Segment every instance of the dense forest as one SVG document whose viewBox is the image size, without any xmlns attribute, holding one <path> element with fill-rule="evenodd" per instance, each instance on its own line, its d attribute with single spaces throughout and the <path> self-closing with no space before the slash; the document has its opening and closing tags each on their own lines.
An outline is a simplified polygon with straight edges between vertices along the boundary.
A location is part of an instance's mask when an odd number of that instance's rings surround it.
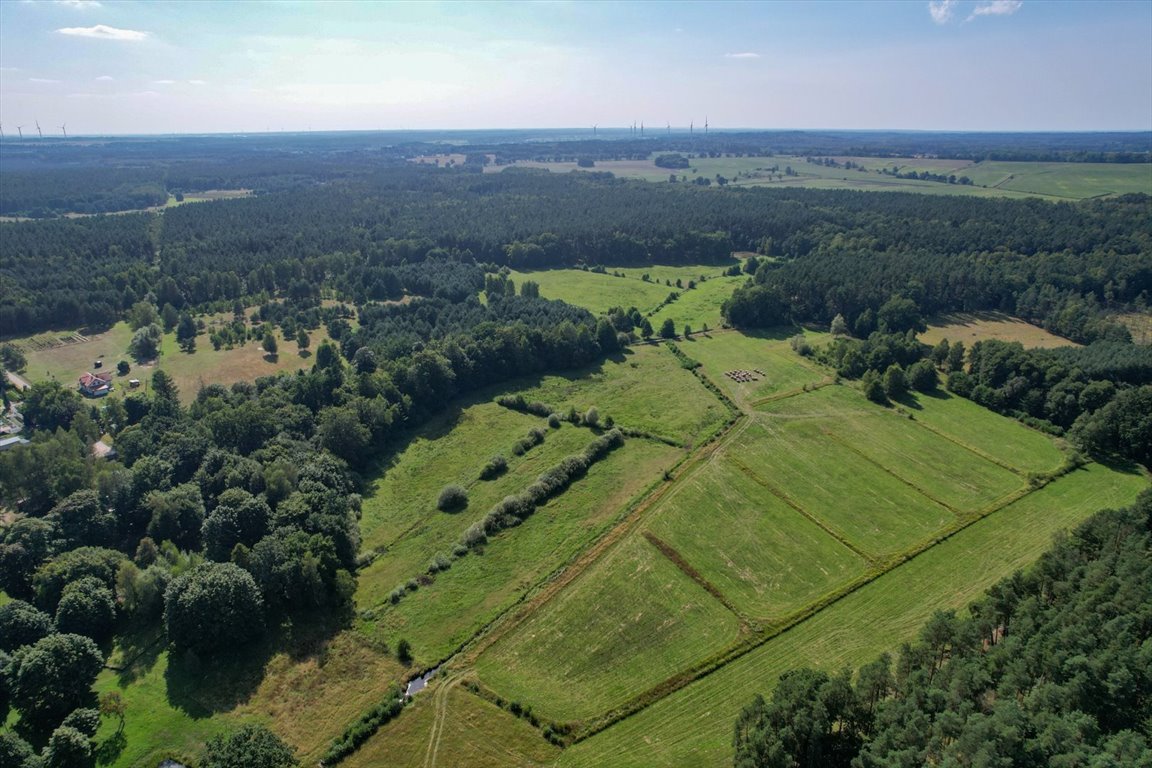
<svg viewBox="0 0 1152 768">
<path fill-rule="evenodd" d="M 963 615 L 939 611 L 924 625 L 916 642 L 903 645 L 895 659 L 886 654 L 856 671 L 791 670 L 782 676 L 769 701 L 759 697 L 746 706 L 735 724 L 736 768 L 911 768 L 915 766 L 1143 766 L 1152 764 L 1152 668 L 1149 664 L 1149 633 L 1152 626 L 1152 493 L 1146 491 L 1127 509 L 1102 511 L 1067 535 L 1062 535 L 1036 565 L 995 585 Z"/>
</svg>

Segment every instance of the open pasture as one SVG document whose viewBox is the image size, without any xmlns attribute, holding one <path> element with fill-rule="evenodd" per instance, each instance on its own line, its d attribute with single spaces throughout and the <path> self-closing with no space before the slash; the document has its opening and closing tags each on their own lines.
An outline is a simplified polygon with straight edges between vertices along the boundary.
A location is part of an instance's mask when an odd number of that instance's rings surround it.
<svg viewBox="0 0 1152 768">
<path fill-rule="evenodd" d="M 677 300 L 663 306 L 651 315 L 650 322 L 657 332 L 666 319 L 672 319 L 678 334 L 682 333 L 686 324 L 691 326 L 693 332 L 699 332 L 706 324 L 709 329 L 719 329 L 723 322 L 721 308 L 724 302 L 731 296 L 732 292 L 744 282 L 746 276 L 733 276 L 729 277 L 713 277 L 690 290 L 680 290 Z"/>
<path fill-rule="evenodd" d="M 1015 420 L 984 408 L 971 401 L 941 390 L 930 394 L 919 393 L 903 403 L 912 403 L 911 411 L 917 423 L 934 430 L 939 434 L 1003 465 L 1007 465 L 1022 473 L 1045 473 L 1058 469 L 1065 456 L 1053 438 L 1038 431 L 1025 427 Z"/>
<path fill-rule="evenodd" d="M 961 609 L 995 582 L 1030 563 L 1046 549 L 1056 531 L 1075 525 L 1103 507 L 1127 505 L 1148 483 L 1143 475 L 1119 473 L 1097 464 L 1066 476 L 979 521 L 917 557 L 897 567 L 726 666 L 565 751 L 556 764 L 563 766 L 731 766 L 733 722 L 739 711 L 756 693 L 768 696 L 781 673 L 797 666 L 814 666 L 832 672 L 846 665 L 861 665 L 913 638 L 935 610 Z"/>
<path fill-rule="evenodd" d="M 387 593 L 398 584 L 394 573 L 385 579 L 378 576 L 387 565 L 387 554 L 361 574 L 357 598 L 360 608 L 373 608 L 359 630 L 392 648 L 402 637 L 411 643 L 413 654 L 420 664 L 433 664 L 448 655 L 558 568 L 573 559 L 602 535 L 634 498 L 661 480 L 662 472 L 677 461 L 679 450 L 643 439 L 632 439 L 593 466 L 583 477 L 520 524 L 495 535 L 484 547 L 452 561 L 451 568 L 436 575 L 434 582 L 420 587 L 393 606 L 386 601 Z M 449 553 L 460 537 L 458 533 L 438 539 L 423 539 L 424 546 Z M 407 577 L 420 576 L 428 558 L 413 558 L 420 571 Z"/>
<path fill-rule="evenodd" d="M 924 344 L 935 345 L 946 339 L 950 342 L 963 342 L 967 348 L 977 341 L 992 340 L 1019 342 L 1026 348 L 1051 348 L 1063 346 L 1081 346 L 1072 341 L 1048 332 L 1044 329 L 1000 312 L 970 312 L 941 315 L 931 320 L 926 331 L 920 334 L 919 338 Z"/>
<path fill-rule="evenodd" d="M 865 561 L 806 517 L 769 492 L 729 457 L 732 447 L 683 479 L 674 494 L 669 495 L 647 519 L 645 527 L 673 548 L 746 616 L 769 622 L 780 619 L 862 573 L 867 568 Z"/>
<path fill-rule="evenodd" d="M 549 763 L 559 755 L 560 750 L 543 739 L 539 731 L 521 719 L 455 684 L 445 692 L 439 691 L 435 682 L 429 691 L 418 695 L 399 717 L 387 724 L 358 750 L 340 764 L 346 768 L 374 768 L 385 765 L 401 768 L 424 768 L 431 755 L 436 765 L 458 765 L 473 768 L 507 768 L 511 766 L 537 766 Z"/>
<path fill-rule="evenodd" d="M 528 620 L 482 655 L 476 667 L 481 680 L 506 698 L 531 703 L 534 712 L 555 720 L 570 721 L 592 716 L 643 691 L 696 661 L 724 648 L 737 637 L 739 620 L 644 538 L 633 535 Z"/>
<path fill-rule="evenodd" d="M 709 437 L 729 415 L 722 403 L 695 379 L 666 348 L 654 345 L 640 345 L 592 367 L 567 374 L 544 376 L 523 389 L 507 388 L 508 393 L 520 393 L 529 401 L 540 401 L 563 411 L 573 408 L 580 414 L 595 405 L 602 422 L 610 415 L 618 426 L 645 431 L 684 445 Z"/>
<path fill-rule="evenodd" d="M 724 331 L 703 336 L 694 336 L 692 341 L 681 344 L 682 352 L 702 363 L 704 373 L 740 405 L 747 407 L 764 398 L 775 397 L 821 383 L 827 378 L 826 373 L 814 364 L 803 359 L 790 349 L 787 338 L 798 333 L 799 329 L 783 329 L 777 332 L 748 333 Z M 764 374 L 752 382 L 737 382 L 723 374 L 733 370 L 760 370 Z M 821 333 L 805 332 L 811 341 L 816 342 L 823 337 Z"/>
<path fill-rule="evenodd" d="M 643 313 L 653 310 L 675 289 L 657 283 L 574 269 L 561 269 L 529 272 L 512 272 L 511 277 L 518 287 L 527 279 L 540 284 L 540 295 L 545 298 L 561 300 L 574 305 L 583 307 L 598 315 L 616 306 L 626 308 L 634 306 Z"/>
<path fill-rule="evenodd" d="M 726 447 L 730 460 L 745 470 L 764 490 L 797 507 L 846 544 L 870 559 L 879 559 L 907 550 L 954 522 L 956 517 L 936 500 L 901 481 L 884 466 L 863 457 L 858 439 L 836 440 L 834 422 L 792 417 L 790 413 L 758 420 Z M 834 388 L 780 402 L 784 405 L 819 396 Z M 847 411 L 840 418 L 847 419 L 864 417 Z M 881 433 L 872 438 L 881 441 L 889 437 Z"/>
<path fill-rule="evenodd" d="M 493 402 L 481 402 L 441 415 L 415 433 L 396 453 L 384 459 L 376 471 L 381 474 L 366 490 L 361 520 L 362 550 L 389 546 L 406 533 L 410 536 L 437 529 L 439 520 L 456 521 L 450 526 L 458 535 L 504 496 L 519 491 L 540 473 L 564 457 L 580 450 L 591 438 L 591 432 L 566 424 L 559 430 L 549 430 L 546 420 L 500 407 Z M 469 505 L 462 511 L 447 513 L 436 509 L 437 496 L 445 485 L 455 483 L 469 490 Z M 547 432 L 544 443 L 517 457 L 512 452 L 513 445 L 534 426 Z M 508 460 L 509 470 L 493 480 L 481 481 L 478 476 L 490 457 L 501 454 Z"/>
<path fill-rule="evenodd" d="M 1074 200 L 1130 193 L 1152 194 L 1152 164 L 1098 163 L 1018 162 L 985 161 L 965 169 L 964 174 L 973 179 L 974 183 L 1001 190 L 1048 196 Z"/>
<path fill-rule="evenodd" d="M 1134 343 L 1145 345 L 1152 344 L 1152 312 L 1133 312 L 1116 315 L 1113 319 L 1128 327 Z"/>
<path fill-rule="evenodd" d="M 959 513 L 973 513 L 1017 490 L 1024 484 L 1023 478 L 962 446 L 944 439 L 894 411 L 873 406 L 856 390 L 842 387 L 828 387 L 808 395 L 766 404 L 761 411 L 774 417 L 767 423 L 778 430 L 790 421 L 807 422 L 806 430 L 819 429 L 829 442 L 841 445 L 910 488 Z M 796 477 L 799 486 L 814 486 L 810 474 L 805 482 L 802 476 Z"/>
</svg>

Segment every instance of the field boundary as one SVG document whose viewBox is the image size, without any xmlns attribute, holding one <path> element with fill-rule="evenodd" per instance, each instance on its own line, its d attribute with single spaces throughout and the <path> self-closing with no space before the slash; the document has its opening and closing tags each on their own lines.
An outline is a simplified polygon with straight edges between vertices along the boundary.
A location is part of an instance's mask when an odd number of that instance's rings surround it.
<svg viewBox="0 0 1152 768">
<path fill-rule="evenodd" d="M 749 620 L 741 613 L 721 591 L 718 587 L 710 582 L 673 547 L 650 531 L 643 531 L 642 536 L 678 569 L 707 592 L 740 620 L 742 630 L 747 630 L 750 624 Z"/>
</svg>

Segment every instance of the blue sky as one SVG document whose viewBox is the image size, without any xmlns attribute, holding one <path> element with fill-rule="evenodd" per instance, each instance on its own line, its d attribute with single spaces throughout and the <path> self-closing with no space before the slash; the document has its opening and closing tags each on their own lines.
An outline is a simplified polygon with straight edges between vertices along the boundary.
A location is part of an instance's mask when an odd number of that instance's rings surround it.
<svg viewBox="0 0 1152 768">
<path fill-rule="evenodd" d="M 56 136 L 66 123 L 70 134 L 356 129 L 622 126 L 638 120 L 654 126 L 709 122 L 715 127 L 1006 130 L 1152 130 L 1152 1 L 1053 2 L 1042 0 L 908 0 L 897 2 L 516 2 L 177 2 L 94 0 L 0 0 L 0 118 L 6 134 L 34 131 L 34 119 Z"/>
</svg>

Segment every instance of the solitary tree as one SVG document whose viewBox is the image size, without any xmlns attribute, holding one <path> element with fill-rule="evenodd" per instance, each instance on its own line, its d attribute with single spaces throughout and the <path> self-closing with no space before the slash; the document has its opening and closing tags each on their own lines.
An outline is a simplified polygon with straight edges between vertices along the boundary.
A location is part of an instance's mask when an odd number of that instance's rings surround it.
<svg viewBox="0 0 1152 768">
<path fill-rule="evenodd" d="M 671 318 L 666 318 L 662 324 L 660 332 L 660 336 L 665 339 L 671 339 L 675 338 L 676 334 L 674 322 Z"/>
<path fill-rule="evenodd" d="M 299 350 L 302 351 L 306 350 L 310 345 L 310 339 L 304 328 L 299 328 L 296 337 L 296 342 Z"/>
<path fill-rule="evenodd" d="M 49 636 L 15 654 L 9 665 L 8 673 L 12 704 L 29 723 L 41 728 L 60 722 L 67 714 L 92 698 L 91 687 L 103 665 L 103 658 L 95 642 L 90 638 L 72 634 L 58 634 Z"/>
<path fill-rule="evenodd" d="M 273 330 L 266 330 L 263 337 L 262 345 L 265 352 L 269 355 L 275 357 L 278 352 L 278 346 Z"/>
</svg>

